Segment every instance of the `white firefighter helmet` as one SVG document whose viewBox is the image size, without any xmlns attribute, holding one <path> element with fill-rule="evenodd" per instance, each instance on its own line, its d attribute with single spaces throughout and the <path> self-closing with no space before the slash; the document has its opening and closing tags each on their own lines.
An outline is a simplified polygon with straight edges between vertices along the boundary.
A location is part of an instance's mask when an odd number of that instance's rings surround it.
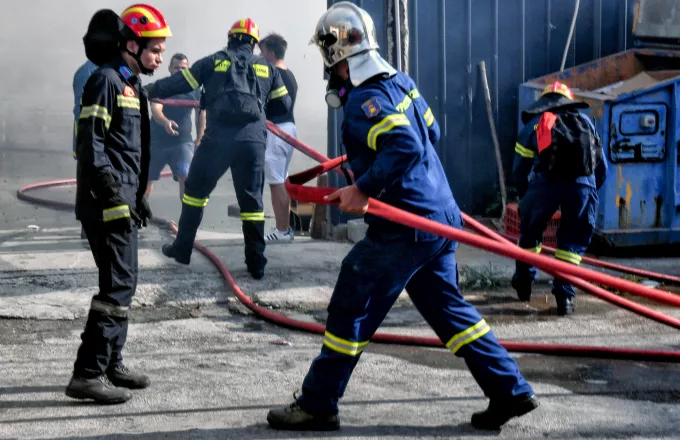
<svg viewBox="0 0 680 440">
<path fill-rule="evenodd" d="M 348 1 L 342 1 L 332 5 L 320 18 L 310 44 L 315 44 L 320 50 L 325 65 L 328 69 L 346 58 L 349 64 L 350 78 L 354 86 L 358 86 L 367 79 L 382 73 L 390 75 L 396 74 L 396 70 L 379 55 L 378 51 L 377 32 L 373 20 L 366 11 Z"/>
</svg>

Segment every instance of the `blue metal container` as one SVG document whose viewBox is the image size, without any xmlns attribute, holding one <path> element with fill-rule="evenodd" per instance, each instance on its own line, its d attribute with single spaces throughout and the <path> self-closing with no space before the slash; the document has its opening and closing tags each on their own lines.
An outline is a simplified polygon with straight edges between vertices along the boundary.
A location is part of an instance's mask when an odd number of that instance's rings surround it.
<svg viewBox="0 0 680 440">
<path fill-rule="evenodd" d="M 523 83 L 519 88 L 519 114 L 536 100 L 545 84 L 558 80 L 570 85 L 576 97 L 590 103 L 589 112 L 603 141 L 605 155 L 609 165 L 609 175 L 599 194 L 600 202 L 595 234 L 612 246 L 621 247 L 680 242 L 680 188 L 679 169 L 680 116 L 678 110 L 680 99 L 680 2 L 670 0 L 662 1 L 637 0 L 633 30 L 635 48 Z"/>
</svg>

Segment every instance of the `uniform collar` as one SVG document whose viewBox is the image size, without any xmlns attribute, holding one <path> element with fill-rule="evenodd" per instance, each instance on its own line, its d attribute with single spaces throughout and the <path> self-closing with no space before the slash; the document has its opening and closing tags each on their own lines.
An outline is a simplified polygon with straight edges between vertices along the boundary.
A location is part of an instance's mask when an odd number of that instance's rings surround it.
<svg viewBox="0 0 680 440">
<path fill-rule="evenodd" d="M 125 80 L 133 84 L 139 81 L 139 77 L 134 74 L 125 61 L 121 56 L 112 61 L 108 66 L 117 71 L 120 76 Z"/>
</svg>

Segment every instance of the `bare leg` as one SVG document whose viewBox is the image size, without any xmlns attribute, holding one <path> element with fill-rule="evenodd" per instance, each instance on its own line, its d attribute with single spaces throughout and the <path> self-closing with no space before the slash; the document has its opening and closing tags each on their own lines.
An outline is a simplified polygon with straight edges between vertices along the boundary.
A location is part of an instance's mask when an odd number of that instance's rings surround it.
<svg viewBox="0 0 680 440">
<path fill-rule="evenodd" d="M 284 184 L 270 185 L 271 191 L 272 205 L 274 212 L 276 222 L 276 226 L 279 231 L 287 231 L 290 225 L 290 200 Z"/>
<path fill-rule="evenodd" d="M 147 185 L 147 190 L 146 188 L 145 196 L 147 200 L 149 199 L 151 194 L 153 190 L 153 181 L 149 181 Z"/>
<path fill-rule="evenodd" d="M 186 178 L 187 177 L 181 176 L 179 178 L 178 176 L 179 189 L 179 193 L 180 199 L 181 201 L 184 194 Z"/>
</svg>

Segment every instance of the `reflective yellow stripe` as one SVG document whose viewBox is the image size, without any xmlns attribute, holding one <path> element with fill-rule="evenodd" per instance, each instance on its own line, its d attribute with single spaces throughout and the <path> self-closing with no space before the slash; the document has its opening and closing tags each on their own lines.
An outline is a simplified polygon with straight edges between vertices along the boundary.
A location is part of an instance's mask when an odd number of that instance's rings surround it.
<svg viewBox="0 0 680 440">
<path fill-rule="evenodd" d="M 122 95 L 117 95 L 117 103 L 118 107 L 130 108 L 135 109 L 140 109 L 140 102 L 139 98 L 135 97 L 129 97 Z"/>
<path fill-rule="evenodd" d="M 103 120 L 107 129 L 109 128 L 111 121 L 111 117 L 105 107 L 97 105 L 82 107 L 79 119 L 87 119 L 91 117 L 99 118 Z"/>
<path fill-rule="evenodd" d="M 241 212 L 240 216 L 242 221 L 263 221 L 265 220 L 264 213 L 265 212 Z"/>
<path fill-rule="evenodd" d="M 231 66 L 231 62 L 228 60 L 215 60 L 215 67 L 214 71 L 217 72 L 226 72 L 229 68 Z"/>
<path fill-rule="evenodd" d="M 253 64 L 253 67 L 255 71 L 257 77 L 269 78 L 269 68 L 265 65 L 257 64 Z"/>
<path fill-rule="evenodd" d="M 182 72 L 182 74 L 193 90 L 197 89 L 199 86 L 199 84 L 192 74 L 189 69 L 184 69 L 180 72 Z"/>
<path fill-rule="evenodd" d="M 343 339 L 336 336 L 327 331 L 326 330 L 324 339 L 323 344 L 330 349 L 339 353 L 351 356 L 356 356 L 362 352 L 364 347 L 369 343 L 369 341 L 361 342 L 355 342 Z"/>
<path fill-rule="evenodd" d="M 420 97 L 421 96 L 418 90 L 416 89 L 414 89 L 409 92 L 409 96 L 413 99 L 416 99 Z"/>
<path fill-rule="evenodd" d="M 396 106 L 396 110 L 402 113 L 406 112 L 410 106 L 412 102 L 412 98 L 410 96 L 406 95 L 402 101 L 401 103 Z"/>
<path fill-rule="evenodd" d="M 130 210 L 128 205 L 120 205 L 115 207 L 114 207 L 103 210 L 103 221 L 107 222 L 123 218 L 130 217 Z"/>
<path fill-rule="evenodd" d="M 580 265 L 582 258 L 581 256 L 575 253 L 571 252 L 561 249 L 556 249 L 555 253 L 555 257 L 558 259 L 563 260 L 576 265 Z"/>
<path fill-rule="evenodd" d="M 526 148 L 519 143 L 516 143 L 515 150 L 515 152 L 523 157 L 528 158 L 535 158 L 535 152 L 531 150 Z"/>
<path fill-rule="evenodd" d="M 378 136 L 388 132 L 397 126 L 409 126 L 410 123 L 406 116 L 402 114 L 393 114 L 386 117 L 380 122 L 374 125 L 368 132 L 367 141 L 368 147 L 374 150 L 377 150 L 377 142 Z"/>
<path fill-rule="evenodd" d="M 489 326 L 483 318 L 481 321 L 465 330 L 453 336 L 445 346 L 451 350 L 453 354 L 460 350 L 463 346 L 475 341 L 483 336 L 491 330 Z"/>
<path fill-rule="evenodd" d="M 424 116 L 424 119 L 426 123 L 427 127 L 429 127 L 434 123 L 435 119 L 435 118 L 430 107 L 429 106 Z"/>
<path fill-rule="evenodd" d="M 538 254 L 541 253 L 542 249 L 542 244 L 540 243 L 539 242 L 538 246 L 531 248 L 526 248 L 523 250 Z"/>
<path fill-rule="evenodd" d="M 190 206 L 194 207 L 203 208 L 207 206 L 209 199 L 209 198 L 200 199 L 189 196 L 185 193 L 182 198 L 182 202 L 187 205 Z"/>
<path fill-rule="evenodd" d="M 283 86 L 278 88 L 271 91 L 270 95 L 270 99 L 277 99 L 282 97 L 288 94 L 289 93 L 286 87 L 287 86 Z"/>
</svg>

